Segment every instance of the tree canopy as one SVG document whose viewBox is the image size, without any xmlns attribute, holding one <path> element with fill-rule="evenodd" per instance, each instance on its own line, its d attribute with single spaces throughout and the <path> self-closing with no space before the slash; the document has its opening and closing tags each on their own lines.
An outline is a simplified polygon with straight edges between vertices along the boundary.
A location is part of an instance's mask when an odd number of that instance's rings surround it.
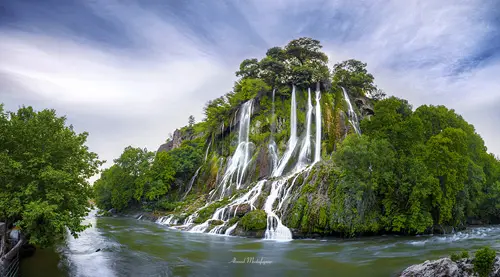
<svg viewBox="0 0 500 277">
<path fill-rule="evenodd" d="M 500 162 L 487 152 L 484 143 L 473 127 L 453 111 L 443 106 L 420 106 L 414 113 L 407 101 L 392 97 L 375 103 L 375 116 L 362 121 L 361 126 L 364 134 L 360 137 L 353 135 L 344 140 L 339 150 L 335 154 L 336 162 L 346 174 L 345 185 L 350 190 L 346 198 L 354 198 L 358 195 L 363 195 L 357 205 L 355 214 L 351 215 L 358 223 L 344 227 L 354 232 L 370 231 L 366 219 L 367 214 L 379 219 L 375 231 L 383 229 L 390 231 L 412 233 L 422 233 L 435 225 L 464 226 L 469 218 L 478 218 L 486 222 L 498 222 L 500 218 L 500 205 L 491 199 L 500 199 Z"/>
<path fill-rule="evenodd" d="M 87 180 L 97 172 L 100 165 L 97 154 L 90 152 L 85 144 L 88 134 L 75 132 L 72 126 L 66 126 L 66 117 L 58 117 L 54 110 L 35 111 L 30 107 L 22 107 L 16 112 L 5 112 L 0 105 L 0 177 L 0 221 L 16 224 L 30 243 L 42 246 L 49 246 L 62 237 L 69 230 L 73 237 L 86 228 L 80 223 L 87 214 L 91 205 L 89 201 L 92 195 L 92 189 Z"/>
</svg>

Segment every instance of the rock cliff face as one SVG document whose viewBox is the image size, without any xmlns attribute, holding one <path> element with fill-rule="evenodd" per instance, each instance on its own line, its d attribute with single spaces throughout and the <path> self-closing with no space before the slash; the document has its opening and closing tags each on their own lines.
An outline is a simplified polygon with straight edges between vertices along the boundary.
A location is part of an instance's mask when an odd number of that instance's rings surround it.
<svg viewBox="0 0 500 277">
<path fill-rule="evenodd" d="M 455 262 L 447 258 L 437 260 L 433 261 L 427 261 L 421 264 L 413 265 L 404 270 L 399 277 L 475 277 L 479 275 L 473 271 L 474 266 L 472 263 L 472 259 L 463 259 Z M 500 258 L 496 257 L 494 265 L 489 277 L 500 277 Z"/>
<path fill-rule="evenodd" d="M 176 129 L 173 134 L 173 138 L 164 144 L 160 145 L 160 146 L 157 151 L 158 152 L 167 152 L 173 149 L 180 147 L 181 144 L 183 140 L 181 133 L 179 129 Z"/>
<path fill-rule="evenodd" d="M 294 86 L 291 97 L 275 97 L 271 91 L 259 94 L 256 98 L 239 106 L 226 124 L 222 124 L 205 143 L 205 160 L 188 185 L 190 193 L 179 199 L 184 202 L 170 214 L 158 220 L 193 232 L 204 232 L 263 237 L 277 239 L 290 239 L 294 237 L 307 237 L 331 234 L 335 221 L 331 203 L 338 174 L 331 162 L 322 162 L 323 157 L 328 157 L 335 148 L 335 144 L 343 140 L 348 133 L 355 133 L 359 127 L 359 120 L 374 113 L 371 100 L 364 97 L 345 99 L 342 94 L 337 94 L 337 101 L 333 101 L 334 93 L 322 94 L 320 90 L 314 92 L 309 89 L 297 89 Z M 182 143 L 199 135 L 176 129 L 172 140 L 161 146 L 157 151 L 168 151 L 180 147 Z M 252 211 L 261 211 L 260 215 L 267 214 L 267 224 L 249 228 L 243 222 L 253 221 L 255 217 L 244 217 Z M 188 191 L 181 188 L 182 192 Z"/>
</svg>

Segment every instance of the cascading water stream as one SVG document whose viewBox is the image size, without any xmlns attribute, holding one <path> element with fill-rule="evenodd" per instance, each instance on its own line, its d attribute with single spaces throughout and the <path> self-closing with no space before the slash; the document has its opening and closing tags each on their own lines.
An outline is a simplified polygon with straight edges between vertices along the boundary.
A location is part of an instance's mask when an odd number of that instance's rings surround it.
<svg viewBox="0 0 500 277">
<path fill-rule="evenodd" d="M 287 241 L 292 240 L 292 236 L 291 232 L 287 227 L 283 225 L 280 219 L 273 210 L 273 205 L 283 187 L 288 180 L 289 179 L 285 178 L 273 182 L 271 187 L 271 191 L 265 203 L 264 208 L 267 214 L 267 226 L 265 234 L 265 239 L 270 240 L 274 240 Z"/>
<path fill-rule="evenodd" d="M 311 96 L 310 89 L 308 89 L 308 102 L 306 120 L 306 134 L 304 138 L 303 144 L 301 149 L 296 167 L 294 171 L 298 171 L 305 167 L 308 163 L 309 159 L 309 155 L 311 154 L 311 141 L 310 139 L 311 135 L 311 131 L 312 113 L 313 107 L 311 101 Z"/>
<path fill-rule="evenodd" d="M 237 226 L 238 223 L 235 223 L 234 225 L 230 227 L 225 231 L 224 235 L 229 236 L 234 230 Z"/>
<path fill-rule="evenodd" d="M 239 130 L 238 137 L 238 146 L 230 161 L 225 173 L 223 177 L 221 182 L 222 186 L 222 190 L 220 196 L 221 200 L 228 192 L 229 187 L 235 173 L 236 173 L 236 189 L 239 189 L 243 181 L 249 161 L 250 155 L 250 147 L 251 143 L 249 141 L 250 121 L 252 112 L 253 99 L 244 103 L 240 112 Z"/>
<path fill-rule="evenodd" d="M 321 124 L 322 126 L 321 117 L 321 108 L 320 104 L 321 94 L 319 86 L 319 82 L 317 85 L 316 94 L 316 106 L 315 113 L 316 133 L 315 150 L 315 154 L 314 163 L 316 163 L 320 161 L 321 157 Z"/>
<path fill-rule="evenodd" d="M 273 172 L 272 176 L 277 177 L 281 176 L 293 153 L 297 144 L 298 139 L 297 138 L 297 126 L 296 109 L 297 111 L 296 102 L 296 89 L 293 85 L 292 92 L 291 106 L 290 127 L 290 138 L 288 142 L 287 148 L 283 156 L 279 162 L 277 168 Z"/>
<path fill-rule="evenodd" d="M 212 141 L 210 141 L 207 148 L 204 159 L 204 161 L 207 161 L 209 150 L 211 146 Z"/>
<path fill-rule="evenodd" d="M 349 121 L 355 130 L 356 134 L 360 135 L 361 133 L 359 125 L 359 121 L 356 113 L 353 108 L 353 107 L 349 98 L 349 96 L 345 88 L 343 87 L 340 88 L 342 89 L 344 96 L 344 98 L 348 105 L 348 115 Z"/>
<path fill-rule="evenodd" d="M 182 198 L 182 199 L 186 199 L 185 198 L 188 194 L 192 188 L 193 184 L 196 179 L 196 176 L 197 178 L 199 172 L 202 167 L 200 166 L 196 171 L 194 175 L 191 179 L 188 185 L 188 190 L 187 190 Z"/>
<path fill-rule="evenodd" d="M 277 168 L 278 162 L 278 155 L 277 146 L 274 140 L 274 135 L 276 126 L 275 119 L 275 89 L 273 89 L 272 98 L 272 108 L 271 129 L 271 138 L 268 146 L 269 152 L 271 159 L 272 167 L 271 172 L 272 172 Z"/>
</svg>

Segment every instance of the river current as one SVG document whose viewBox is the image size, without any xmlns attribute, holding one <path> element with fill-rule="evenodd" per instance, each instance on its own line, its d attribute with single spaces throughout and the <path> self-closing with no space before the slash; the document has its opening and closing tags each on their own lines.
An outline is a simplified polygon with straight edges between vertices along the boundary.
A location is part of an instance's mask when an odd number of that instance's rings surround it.
<svg viewBox="0 0 500 277">
<path fill-rule="evenodd" d="M 96 217 L 90 214 L 85 221 L 93 226 L 83 232 L 77 239 L 69 238 L 66 243 L 54 250 L 48 249 L 39 249 L 34 256 L 24 259 L 21 265 L 21 277 L 72 276 L 84 277 L 139 276 L 368 276 L 373 277 L 394 276 L 409 265 L 446 256 L 455 251 L 474 250 L 486 245 L 500 250 L 500 226 L 476 227 L 452 234 L 414 237 L 384 236 L 353 239 L 303 240 L 295 240 L 288 242 L 278 242 L 254 239 L 183 232 L 150 222 L 126 218 Z"/>
</svg>

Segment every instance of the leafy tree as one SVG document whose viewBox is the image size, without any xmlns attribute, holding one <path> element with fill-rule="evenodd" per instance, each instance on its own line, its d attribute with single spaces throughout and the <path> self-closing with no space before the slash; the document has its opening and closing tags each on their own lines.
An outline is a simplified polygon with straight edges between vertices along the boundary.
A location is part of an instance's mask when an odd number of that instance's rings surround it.
<svg viewBox="0 0 500 277">
<path fill-rule="evenodd" d="M 66 126 L 66 117 L 57 117 L 55 110 L 34 111 L 32 107 L 22 107 L 16 112 L 5 113 L 0 105 L 0 177 L 0 220 L 8 223 L 14 223 L 20 227 L 26 239 L 31 243 L 42 246 L 52 245 L 66 234 L 68 229 L 74 237 L 88 226 L 80 225 L 83 219 L 87 214 L 91 205 L 89 200 L 92 195 L 92 189 L 86 180 L 97 173 L 100 162 L 97 155 L 89 150 L 85 144 L 88 134 L 84 132 L 79 134 L 74 131 L 72 126 Z"/>
<path fill-rule="evenodd" d="M 146 193 L 145 195 L 148 200 L 158 200 L 162 196 L 166 195 L 175 179 L 175 166 L 176 162 L 171 154 L 167 152 L 159 152 L 156 156 L 149 173 L 151 181 L 146 189 Z"/>
<path fill-rule="evenodd" d="M 253 58 L 254 59 L 245 59 L 240 65 L 240 70 L 236 72 L 236 76 L 243 78 L 259 78 L 259 73 L 260 69 L 259 68 L 259 64 L 257 59 Z"/>
<path fill-rule="evenodd" d="M 373 94 L 380 98 L 384 95 L 383 92 L 378 91 L 374 83 L 374 79 L 373 75 L 369 73 L 366 69 L 367 64 L 353 59 L 352 59 L 338 63 L 333 66 L 333 83 L 343 87 L 347 89 L 356 96 L 367 95 L 371 95 Z"/>
</svg>

